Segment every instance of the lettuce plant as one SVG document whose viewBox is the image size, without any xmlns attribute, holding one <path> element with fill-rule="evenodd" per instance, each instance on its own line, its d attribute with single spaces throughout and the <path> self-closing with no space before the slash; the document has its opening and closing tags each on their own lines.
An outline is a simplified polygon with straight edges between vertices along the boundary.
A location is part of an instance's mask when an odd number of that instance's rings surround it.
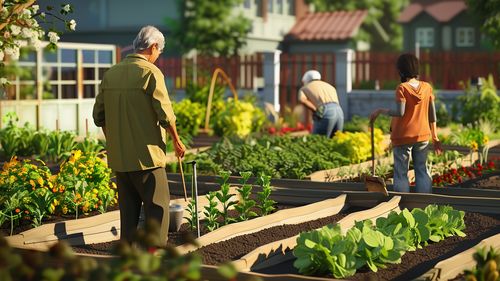
<svg viewBox="0 0 500 281">
<path fill-rule="evenodd" d="M 356 261 L 355 254 L 357 250 L 357 246 L 353 239 L 348 239 L 341 235 L 341 230 L 339 225 L 328 225 L 318 230 L 301 233 L 297 241 L 297 245 L 292 252 L 296 258 L 294 265 L 298 269 L 300 273 L 308 275 L 317 274 L 324 275 L 330 273 L 336 278 L 342 278 L 354 275 L 356 271 Z"/>
<path fill-rule="evenodd" d="M 428 227 L 430 228 L 430 234 L 429 239 L 433 242 L 438 242 L 448 237 L 456 235 L 462 237 L 466 236 L 463 230 L 465 229 L 464 218 L 464 212 L 462 211 L 454 210 L 451 206 L 447 206 L 429 205 L 423 210 L 429 217 Z"/>
</svg>

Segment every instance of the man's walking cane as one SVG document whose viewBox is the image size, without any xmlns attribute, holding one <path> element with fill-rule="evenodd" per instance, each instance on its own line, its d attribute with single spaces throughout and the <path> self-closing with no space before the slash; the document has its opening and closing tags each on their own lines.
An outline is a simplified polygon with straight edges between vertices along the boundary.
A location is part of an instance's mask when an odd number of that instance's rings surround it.
<svg viewBox="0 0 500 281">
<path fill-rule="evenodd" d="M 187 201 L 187 194 L 185 180 L 183 170 L 182 161 L 180 157 L 177 157 L 179 166 L 180 168 L 180 172 L 182 180 L 184 192 L 184 196 L 186 203 Z"/>
</svg>

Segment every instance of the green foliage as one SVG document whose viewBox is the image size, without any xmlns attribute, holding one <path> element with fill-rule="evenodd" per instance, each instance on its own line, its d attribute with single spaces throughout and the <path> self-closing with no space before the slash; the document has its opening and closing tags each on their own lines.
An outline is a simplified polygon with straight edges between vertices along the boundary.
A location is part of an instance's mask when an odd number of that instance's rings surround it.
<svg viewBox="0 0 500 281">
<path fill-rule="evenodd" d="M 197 215 L 195 201 L 194 199 L 190 199 L 190 200 L 187 206 L 187 211 L 189 216 L 185 217 L 184 217 L 188 222 L 189 229 L 194 232 L 197 228 L 197 223 L 196 219 Z"/>
<path fill-rule="evenodd" d="M 47 160 L 54 163 L 60 163 L 69 158 L 74 147 L 76 143 L 76 136 L 74 132 L 66 131 L 53 131 L 49 136 L 49 148 L 47 152 Z"/>
<path fill-rule="evenodd" d="M 259 174 L 263 173 L 269 175 L 273 178 L 296 178 L 301 179 L 315 171 L 335 168 L 350 163 L 349 159 L 341 154 L 340 146 L 334 140 L 318 135 L 303 136 L 305 137 L 295 138 L 288 136 L 279 137 L 265 136 L 257 139 L 249 138 L 245 140 L 230 140 L 226 138 L 219 142 L 213 145 L 211 149 L 197 155 L 196 160 L 199 165 L 200 173 L 210 173 L 214 174 L 221 170 L 226 170 L 235 175 L 240 171 L 249 171 L 255 174 Z"/>
<path fill-rule="evenodd" d="M 77 217 L 79 212 L 87 213 L 94 210 L 98 210 L 104 213 L 109 206 L 117 202 L 116 184 L 110 181 L 111 170 L 105 161 L 98 156 L 92 155 L 84 155 L 78 150 L 73 152 L 69 159 L 61 165 L 59 174 L 55 180 L 53 191 L 58 193 L 56 205 L 58 211 L 64 214 L 75 213 Z"/>
<path fill-rule="evenodd" d="M 466 235 L 461 231 L 466 228 L 463 219 L 464 213 L 447 206 L 428 205 L 424 210 L 415 207 L 411 212 L 406 209 L 398 213 L 393 211 L 385 218 L 377 218 L 375 226 L 371 220 L 356 222 L 354 227 L 350 229 L 343 236 L 339 226 L 326 226 L 319 230 L 301 233 L 297 241 L 297 245 L 293 251 L 294 256 L 298 259 L 293 263 L 300 273 L 311 275 L 324 275 L 331 274 L 336 278 L 344 278 L 354 275 L 357 269 L 366 267 L 375 272 L 380 268 L 385 268 L 388 263 L 401 263 L 401 257 L 406 251 L 415 249 L 427 245 L 428 241 L 437 242 L 447 237 L 457 235 L 462 237 Z"/>
<path fill-rule="evenodd" d="M 4 159 L 9 159 L 15 156 L 29 156 L 36 153 L 34 150 L 35 146 L 33 146 L 35 137 L 36 131 L 29 123 L 25 123 L 23 127 L 17 127 L 18 117 L 14 112 L 8 112 L 3 118 L 2 122 L 8 124 L 0 130 L 0 144 L 2 148 L 2 155 Z"/>
<path fill-rule="evenodd" d="M 152 280 L 156 281 L 179 280 L 201 280 L 201 257 L 195 253 L 189 253 L 181 256 L 174 247 L 157 248 L 158 244 L 159 228 L 158 224 L 151 221 L 146 221 L 144 229 L 140 229 L 136 234 L 132 245 L 126 242 L 120 242 L 116 247 L 114 257 L 107 259 L 96 259 L 92 257 L 84 257 L 75 255 L 70 246 L 65 242 L 60 242 L 51 247 L 48 252 L 34 251 L 21 251 L 11 248 L 4 238 L 0 236 L 0 250 L 2 257 L 1 280 L 44 280 L 48 281 L 63 280 L 77 280 L 81 281 L 90 280 Z"/>
<path fill-rule="evenodd" d="M 500 272 L 500 250 L 490 246 L 489 248 L 485 247 L 478 248 L 476 252 L 473 256 L 476 262 L 476 266 L 469 270 L 464 270 L 464 275 L 466 276 L 466 280 L 485 281 L 495 281 L 499 280 Z"/>
<path fill-rule="evenodd" d="M 257 193 L 258 203 L 260 203 L 256 206 L 260 209 L 262 217 L 263 216 L 272 213 L 275 209 L 274 205 L 276 204 L 276 201 L 270 199 L 271 191 L 272 193 L 271 184 L 271 178 L 270 176 L 262 175 L 262 174 L 258 177 L 257 184 L 258 184 L 262 187 L 262 191 Z"/>
<path fill-rule="evenodd" d="M 470 81 L 466 82 L 464 86 L 465 94 L 458 97 L 456 106 L 460 111 L 458 118 L 462 123 L 464 125 L 471 124 L 475 125 L 479 120 L 487 120 L 492 121 L 496 131 L 500 126 L 500 98 L 497 94 L 497 90 L 495 85 L 493 76 L 490 74 L 487 79 L 484 80 L 480 90 L 471 86 Z"/>
<path fill-rule="evenodd" d="M 222 224 L 225 225 L 235 221 L 231 218 L 230 218 L 228 213 L 229 209 L 237 203 L 236 201 L 232 200 L 234 194 L 230 194 L 230 186 L 228 182 L 230 176 L 230 172 L 226 171 L 221 171 L 220 174 L 221 178 L 220 185 L 220 190 L 216 194 L 217 199 L 221 202 L 222 206 L 222 211 L 219 213 L 222 217 Z"/>
<path fill-rule="evenodd" d="M 246 138 L 250 133 L 258 131 L 262 128 L 266 120 L 265 114 L 260 108 L 256 106 L 254 100 L 236 100 L 229 98 L 224 104 L 224 106 L 218 110 L 211 109 L 214 114 L 211 120 L 213 125 L 214 132 L 219 136 L 236 136 L 240 138 Z"/>
<path fill-rule="evenodd" d="M 206 218 L 205 220 L 205 224 L 208 230 L 211 231 L 215 230 L 215 229 L 219 228 L 220 225 L 218 221 L 219 214 L 219 210 L 217 209 L 216 192 L 210 192 L 205 196 L 208 200 L 208 204 L 203 208 L 205 209 L 204 213 Z"/>
<path fill-rule="evenodd" d="M 206 83 L 197 83 L 193 81 L 188 81 L 187 85 L 185 90 L 186 96 L 191 102 L 195 103 L 199 103 L 205 107 L 208 103 L 208 99 L 210 91 L 210 84 L 207 82 L 211 82 L 211 73 L 204 73 L 198 70 L 198 79 L 202 81 L 206 81 Z M 212 98 L 212 102 L 222 101 L 224 96 L 225 87 L 217 83 L 216 83 L 213 94 Z"/>
<path fill-rule="evenodd" d="M 347 10 L 349 11 L 362 9 L 363 10 L 368 10 L 368 15 L 360 31 L 357 36 L 357 39 L 367 41 L 371 43 L 371 49 L 378 50 L 400 50 L 402 47 L 402 29 L 397 20 L 403 8 L 407 5 L 409 1 L 387 0 L 336 1 L 334 0 L 305 0 L 309 4 L 313 3 L 317 11 L 334 11 Z M 382 28 L 387 34 L 386 38 L 379 36 L 379 28 Z"/>
<path fill-rule="evenodd" d="M 252 174 L 251 172 L 239 172 L 242 178 L 240 181 L 241 187 L 238 188 L 237 191 L 239 194 L 239 200 L 235 207 L 235 208 L 239 214 L 238 221 L 245 221 L 257 216 L 257 215 L 252 209 L 256 204 L 256 202 L 250 198 L 252 191 L 252 185 L 247 183 Z"/>
<path fill-rule="evenodd" d="M 196 136 L 205 119 L 205 106 L 202 104 L 197 102 L 193 102 L 189 99 L 184 99 L 179 102 L 173 103 L 173 109 L 176 115 L 176 125 L 178 129 L 180 135 L 185 135 Z"/>
<path fill-rule="evenodd" d="M 498 27 L 500 26 L 500 6 L 498 0 L 467 0 L 467 5 L 472 13 L 479 19 L 481 25 L 481 29 L 488 38 L 492 42 L 496 49 L 500 49 L 500 31 Z"/>
<path fill-rule="evenodd" d="M 0 174 L 0 210 L 2 210 L 0 216 L 0 226 L 4 223 L 7 215 L 11 222 L 11 230 L 14 222 L 21 218 L 26 219 L 32 217 L 31 221 L 35 225 L 39 225 L 44 216 L 50 211 L 50 205 L 52 202 L 52 184 L 50 180 L 52 176 L 48 168 L 43 165 L 35 165 L 29 160 L 18 161 L 14 156 L 9 162 L 5 163 Z"/>
<path fill-rule="evenodd" d="M 366 117 L 362 117 L 358 115 L 354 115 L 349 121 L 344 124 L 344 131 L 349 132 L 369 132 L 369 119 Z M 390 134 L 391 117 L 384 115 L 379 115 L 374 123 L 374 127 L 382 130 L 383 134 Z"/>
<path fill-rule="evenodd" d="M 191 0 L 187 1 L 177 1 L 179 11 L 178 15 L 183 15 L 179 21 L 167 19 L 167 25 L 172 27 L 172 38 L 181 49 L 184 54 L 194 49 L 198 50 L 202 55 L 219 55 L 224 56 L 236 54 L 246 43 L 246 36 L 251 27 L 251 22 L 241 14 L 234 15 L 234 7 L 240 4 L 242 0 L 224 0 L 215 2 L 211 1 L 197 0 Z"/>
<path fill-rule="evenodd" d="M 342 278 L 353 275 L 356 271 L 356 260 L 355 255 L 357 251 L 357 246 L 353 239 L 344 239 L 339 225 L 328 225 L 318 230 L 301 233 L 297 241 L 297 245 L 292 252 L 296 258 L 294 265 L 298 269 L 300 273 L 308 275 L 322 275 L 331 274 L 336 278 Z"/>
<path fill-rule="evenodd" d="M 79 150 L 85 155 L 91 156 L 95 156 L 105 149 L 104 144 L 101 142 L 96 138 L 86 137 L 80 142 L 76 143 L 74 147 L 75 150 Z"/>
</svg>

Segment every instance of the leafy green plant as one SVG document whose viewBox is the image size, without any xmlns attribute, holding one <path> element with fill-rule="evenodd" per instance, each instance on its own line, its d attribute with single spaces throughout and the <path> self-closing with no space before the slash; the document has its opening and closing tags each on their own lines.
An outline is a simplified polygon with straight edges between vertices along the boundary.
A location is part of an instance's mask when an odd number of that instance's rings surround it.
<svg viewBox="0 0 500 281">
<path fill-rule="evenodd" d="M 54 131 L 49 134 L 49 147 L 47 153 L 47 159 L 45 160 L 55 163 L 60 163 L 65 160 L 68 159 L 71 154 L 76 142 L 75 140 L 76 136 L 74 132 L 66 131 Z"/>
<path fill-rule="evenodd" d="M 347 132 L 369 132 L 369 119 L 366 117 L 362 117 L 358 115 L 354 115 L 351 119 L 344 124 L 343 130 Z M 383 134 L 387 134 L 391 132 L 390 131 L 391 117 L 384 115 L 379 115 L 374 123 L 374 127 L 382 130 Z"/>
<path fill-rule="evenodd" d="M 495 122 L 495 128 L 500 128 L 500 97 L 498 96 L 496 87 L 494 81 L 493 75 L 489 74 L 487 79 L 483 79 L 481 87 L 479 90 L 471 85 L 470 81 L 463 83 L 465 94 L 458 97 L 456 107 L 459 111 L 458 117 L 463 125 L 472 124 L 480 120 L 490 120 Z"/>
<path fill-rule="evenodd" d="M 358 249 L 356 255 L 357 261 L 356 259 L 357 267 L 359 268 L 366 264 L 373 272 L 377 272 L 379 268 L 385 268 L 387 263 L 396 264 L 401 262 L 401 257 L 407 249 L 407 244 L 401 240 L 394 241 L 390 236 L 386 235 L 377 229 L 373 227 L 371 220 L 364 220 L 366 221 L 356 223 L 355 228 L 351 229 L 350 235 L 358 245 Z"/>
<path fill-rule="evenodd" d="M 301 274 L 312 275 L 325 275 L 330 273 L 336 278 L 343 278 L 354 275 L 356 271 L 356 260 L 355 255 L 357 251 L 357 246 L 353 239 L 346 239 L 341 234 L 341 230 L 339 225 L 327 225 L 319 230 L 301 233 L 297 241 L 297 245 L 292 252 L 296 258 L 294 265 L 298 269 Z"/>
<path fill-rule="evenodd" d="M 189 135 L 194 136 L 198 135 L 199 128 L 202 126 L 205 119 L 205 112 L 206 102 L 204 103 L 194 102 L 189 99 L 184 99 L 179 102 L 173 103 L 173 108 L 176 115 L 176 122 L 178 130 L 181 135 Z"/>
<path fill-rule="evenodd" d="M 188 224 L 190 230 L 193 231 L 197 229 L 197 223 L 196 219 L 198 214 L 197 215 L 195 201 L 194 199 L 190 199 L 190 200 L 187 206 L 187 210 L 188 216 L 183 218 L 185 218 L 187 220 Z"/>
<path fill-rule="evenodd" d="M 356 270 L 366 266 L 371 270 L 376 272 L 380 268 L 384 268 L 389 263 L 399 263 L 403 254 L 407 251 L 419 248 L 423 245 L 427 245 L 428 241 L 437 242 L 452 235 L 465 236 L 462 230 L 466 228 L 463 219 L 464 213 L 447 206 L 428 205 L 424 210 L 415 207 L 411 212 L 406 209 L 399 213 L 391 212 L 387 218 L 378 218 L 375 225 L 371 220 L 356 222 L 354 227 L 348 230 L 344 237 L 339 226 L 326 226 L 321 229 L 300 234 L 293 252 L 297 259 L 293 265 L 302 273 L 312 275 L 319 275 L 331 274 L 338 278 L 344 278 L 355 274 Z"/>
<path fill-rule="evenodd" d="M 0 198 L 3 202 L 2 201 L 3 208 L 0 212 L 0 222 L 4 223 L 7 218 L 10 222 L 10 235 L 14 234 L 13 233 L 14 223 L 21 218 L 22 214 L 20 207 L 23 203 L 24 198 L 28 197 L 28 192 L 25 190 L 13 193 L 10 197 L 4 198 L 6 197 Z"/>
<path fill-rule="evenodd" d="M 219 228 L 220 225 L 218 221 L 219 214 L 219 210 L 217 208 L 216 193 L 214 192 L 210 192 L 205 196 L 208 200 L 208 204 L 203 208 L 205 209 L 204 213 L 206 218 L 205 222 L 206 226 L 209 231 L 212 231 L 218 228 Z"/>
<path fill-rule="evenodd" d="M 89 137 L 85 137 L 82 142 L 78 142 L 74 145 L 74 149 L 82 151 L 83 154 L 90 156 L 95 156 L 101 152 L 104 148 L 104 147 L 100 141 L 96 138 Z"/>
<path fill-rule="evenodd" d="M 238 202 L 235 207 L 239 214 L 238 221 L 244 221 L 252 218 L 258 215 L 251 209 L 256 205 L 256 202 L 250 198 L 252 190 L 252 185 L 248 184 L 248 180 L 252 174 L 251 172 L 239 172 L 242 178 L 240 182 L 241 187 L 237 189 L 240 198 Z"/>
<path fill-rule="evenodd" d="M 220 190 L 216 194 L 217 199 L 221 202 L 222 206 L 222 211 L 219 213 L 222 217 L 222 224 L 225 225 L 231 223 L 234 219 L 230 218 L 228 213 L 229 209 L 238 202 L 232 200 L 234 194 L 230 194 L 230 186 L 228 182 L 230 176 L 230 172 L 226 171 L 221 171 L 220 174 L 221 178 L 220 185 Z"/>
<path fill-rule="evenodd" d="M 495 281 L 499 280 L 500 272 L 500 250 L 493 248 L 491 245 L 489 248 L 485 247 L 478 248 L 473 257 L 476 262 L 476 266 L 469 270 L 464 270 L 464 275 L 466 276 L 466 280 L 475 281 Z"/>
<path fill-rule="evenodd" d="M 258 203 L 260 203 L 256 206 L 260 209 L 261 213 L 262 216 L 267 215 L 273 212 L 275 209 L 274 205 L 276 204 L 276 201 L 270 199 L 271 191 L 272 193 L 271 184 L 271 177 L 266 175 L 261 174 L 258 178 L 257 184 L 258 184 L 262 187 L 262 191 L 261 191 L 257 193 Z"/>
<path fill-rule="evenodd" d="M 32 191 L 32 194 L 29 195 L 30 201 L 26 206 L 29 213 L 32 218 L 32 226 L 35 227 L 42 225 L 42 221 L 50 211 L 49 207 L 53 202 L 56 196 L 53 192 L 46 188 L 40 188 Z"/>
<path fill-rule="evenodd" d="M 247 137 L 250 133 L 259 131 L 265 123 L 266 119 L 264 112 L 259 107 L 255 105 L 255 101 L 247 100 L 236 100 L 229 98 L 221 109 L 217 111 L 213 110 L 215 114 L 212 118 L 213 129 L 216 135 L 221 136 L 235 136 L 241 138 Z"/>
</svg>

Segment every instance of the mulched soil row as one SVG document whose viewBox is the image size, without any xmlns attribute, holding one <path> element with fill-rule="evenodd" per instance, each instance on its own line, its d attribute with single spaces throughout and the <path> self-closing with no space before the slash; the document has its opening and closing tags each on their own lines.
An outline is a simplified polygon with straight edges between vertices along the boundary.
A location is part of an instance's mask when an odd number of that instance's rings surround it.
<svg viewBox="0 0 500 281">
<path fill-rule="evenodd" d="M 467 188 L 474 188 L 489 189 L 500 190 L 500 172 L 494 172 L 490 174 L 486 174 L 476 178 L 469 180 L 458 185 L 458 187 Z"/>
<path fill-rule="evenodd" d="M 73 250 L 78 253 L 92 254 L 95 255 L 108 255 L 113 254 L 113 250 L 120 241 L 111 241 L 109 242 L 99 243 L 86 245 L 76 246 L 72 246 Z M 196 236 L 196 232 L 190 230 L 189 225 L 186 223 L 181 225 L 181 228 L 176 232 L 169 232 L 167 245 L 175 247 L 187 243 L 194 243 Z M 200 235 L 202 236 L 208 233 L 210 231 L 204 225 L 203 221 L 200 221 Z M 290 208 L 297 207 L 296 205 L 290 205 L 280 204 L 276 206 L 276 211 Z M 236 217 L 238 213 L 234 210 L 229 210 L 229 217 Z M 256 209 L 252 210 L 258 213 L 261 212 Z M 183 216 L 188 216 L 187 212 Z"/>
<path fill-rule="evenodd" d="M 495 217 L 476 213 L 466 213 L 464 218 L 466 226 L 466 237 L 450 237 L 438 243 L 434 243 L 412 252 L 408 251 L 402 258 L 401 264 L 388 265 L 386 269 L 380 269 L 377 273 L 367 270 L 359 270 L 354 276 L 347 278 L 350 280 L 368 280 L 372 281 L 383 280 L 393 280 L 397 281 L 404 280 L 412 280 L 420 276 L 432 268 L 438 262 L 457 254 L 474 246 L 482 240 L 490 236 L 500 233 L 500 219 Z M 266 269 L 258 272 L 273 274 L 298 274 L 297 270 L 293 267 L 293 260 L 275 266 L 270 269 Z"/>
</svg>

